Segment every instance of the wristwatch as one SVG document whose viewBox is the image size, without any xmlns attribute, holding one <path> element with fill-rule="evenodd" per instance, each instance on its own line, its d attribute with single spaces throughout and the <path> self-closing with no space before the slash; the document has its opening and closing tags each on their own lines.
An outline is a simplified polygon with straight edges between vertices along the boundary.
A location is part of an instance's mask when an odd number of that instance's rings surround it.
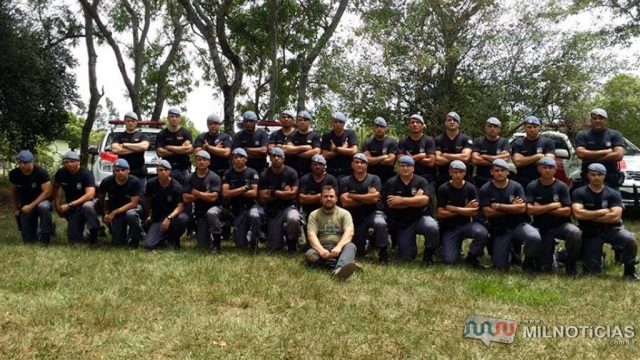
<svg viewBox="0 0 640 360">
<path fill-rule="evenodd" d="M 169 218 L 170 222 L 173 218 L 173 217 L 170 213 L 167 217 L 168 220 Z"/>
</svg>

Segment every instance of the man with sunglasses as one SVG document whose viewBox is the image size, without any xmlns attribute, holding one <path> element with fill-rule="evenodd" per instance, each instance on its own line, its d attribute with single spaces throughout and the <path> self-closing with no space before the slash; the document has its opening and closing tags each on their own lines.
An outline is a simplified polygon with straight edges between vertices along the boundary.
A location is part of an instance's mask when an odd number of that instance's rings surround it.
<svg viewBox="0 0 640 360">
<path fill-rule="evenodd" d="M 9 172 L 9 180 L 11 184 L 11 190 L 15 213 L 21 235 L 24 242 L 29 243 L 40 241 L 43 245 L 48 245 L 53 234 L 54 230 L 52 218 L 52 209 L 51 198 L 52 190 L 50 177 L 47 171 L 43 168 L 34 164 L 34 155 L 28 150 L 21 150 L 17 157 L 17 168 L 13 169 Z"/>
<path fill-rule="evenodd" d="M 99 204 L 99 208 L 104 210 L 103 223 L 109 227 L 112 239 L 112 245 L 117 246 L 128 246 L 131 248 L 137 248 L 142 237 L 141 214 L 142 209 L 140 199 L 142 192 L 142 183 L 136 176 L 130 176 L 130 166 L 126 160 L 120 158 L 115 161 L 114 168 L 114 174 L 109 176 L 102 181 L 98 189 Z"/>
<path fill-rule="evenodd" d="M 124 117 L 125 127 L 125 132 L 115 132 L 111 146 L 111 152 L 118 155 L 118 158 L 126 159 L 130 166 L 130 174 L 135 176 L 142 181 L 143 187 L 146 182 L 147 171 L 146 171 L 144 155 L 150 144 L 147 134 L 137 129 L 138 123 L 138 115 L 131 111 L 126 113 Z"/>
<path fill-rule="evenodd" d="M 296 121 L 297 128 L 289 137 L 289 141 L 282 146 L 286 156 L 285 164 L 297 171 L 299 178 L 310 172 L 311 166 L 311 158 L 321 153 L 321 139 L 319 134 L 311 129 L 310 124 L 311 120 L 311 115 L 306 111 L 299 111 Z"/>
</svg>

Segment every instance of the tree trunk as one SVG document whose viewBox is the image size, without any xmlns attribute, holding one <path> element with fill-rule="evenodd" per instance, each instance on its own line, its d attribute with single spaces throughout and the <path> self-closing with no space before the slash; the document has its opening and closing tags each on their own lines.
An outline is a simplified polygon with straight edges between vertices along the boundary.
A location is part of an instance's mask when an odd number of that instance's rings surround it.
<svg viewBox="0 0 640 360">
<path fill-rule="evenodd" d="M 82 129 L 81 144 L 80 143 L 81 161 L 81 166 L 87 167 L 89 158 L 88 148 L 91 131 L 96 118 L 96 115 L 99 102 L 103 94 L 98 91 L 96 69 L 97 55 L 94 47 L 92 18 L 88 10 L 84 8 L 85 26 L 85 38 L 88 56 L 89 86 L 90 84 L 90 99 L 86 119 Z"/>
<path fill-rule="evenodd" d="M 277 16 L 279 7 L 278 0 L 270 0 L 269 15 L 270 20 L 269 23 L 269 32 L 271 56 L 271 78 L 269 102 L 268 110 L 266 116 L 271 119 L 275 118 L 276 110 L 276 101 L 279 83 L 279 74 L 278 51 L 278 38 L 277 34 L 278 22 Z"/>
</svg>

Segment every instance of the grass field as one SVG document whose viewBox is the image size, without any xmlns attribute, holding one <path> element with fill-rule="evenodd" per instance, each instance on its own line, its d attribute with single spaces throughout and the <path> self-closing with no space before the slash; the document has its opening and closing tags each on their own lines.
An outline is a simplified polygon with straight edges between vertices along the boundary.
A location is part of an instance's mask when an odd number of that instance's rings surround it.
<svg viewBox="0 0 640 360">
<path fill-rule="evenodd" d="M 638 359 L 639 344 L 616 346 L 610 344 L 611 339 L 578 338 L 566 339 L 523 339 L 523 328 L 529 320 L 548 326 L 572 325 L 633 326 L 640 333 L 640 285 L 621 280 L 621 268 L 612 264 L 610 255 L 606 273 L 598 277 L 582 277 L 572 280 L 560 275 L 525 276 L 516 268 L 505 274 L 492 271 L 473 271 L 461 266 L 424 268 L 417 264 L 391 264 L 385 267 L 365 261 L 363 270 L 344 283 L 332 281 L 327 271 L 305 268 L 301 256 L 250 255 L 225 242 L 222 256 L 205 255 L 195 250 L 191 241 L 184 250 L 151 252 L 103 248 L 93 250 L 83 245 L 69 247 L 62 235 L 66 225 L 59 221 L 57 238 L 51 247 L 22 245 L 7 211 L 0 212 L 0 358 L 199 358 L 346 358 L 369 359 L 396 358 L 504 358 L 516 355 L 529 357 L 598 359 L 605 358 Z M 519 327 L 514 344 L 493 344 L 488 348 L 478 340 L 463 338 L 464 320 L 471 314 L 516 320 Z M 640 228 L 640 220 L 627 219 L 627 226 L 637 232 Z"/>
</svg>

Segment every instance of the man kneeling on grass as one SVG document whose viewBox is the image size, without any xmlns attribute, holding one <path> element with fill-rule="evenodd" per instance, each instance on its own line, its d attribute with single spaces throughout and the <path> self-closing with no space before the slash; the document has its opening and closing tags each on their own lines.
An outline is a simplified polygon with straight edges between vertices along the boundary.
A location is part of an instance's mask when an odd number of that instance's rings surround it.
<svg viewBox="0 0 640 360">
<path fill-rule="evenodd" d="M 354 227 L 351 215 L 347 210 L 336 206 L 337 198 L 335 187 L 327 185 L 322 188 L 322 208 L 313 211 L 309 216 L 307 230 L 307 238 L 311 248 L 305 254 L 306 262 L 310 265 L 314 265 L 334 268 L 333 275 L 336 279 L 346 280 L 356 270 L 361 267 L 354 261 L 356 253 L 356 247 L 351 241 L 354 234 Z"/>
</svg>

